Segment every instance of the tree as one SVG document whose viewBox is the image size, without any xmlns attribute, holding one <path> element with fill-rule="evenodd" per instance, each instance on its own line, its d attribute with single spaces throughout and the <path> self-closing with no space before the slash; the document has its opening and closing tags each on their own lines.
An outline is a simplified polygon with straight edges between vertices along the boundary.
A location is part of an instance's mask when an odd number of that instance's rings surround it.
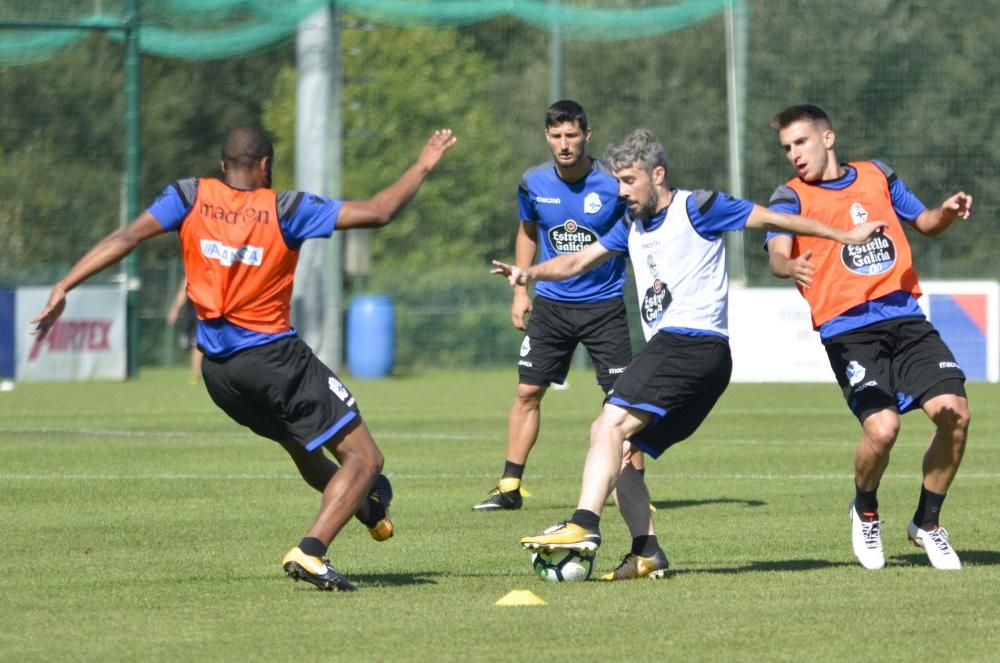
<svg viewBox="0 0 1000 663">
<path fill-rule="evenodd" d="M 386 186 L 411 163 L 432 130 L 450 126 L 460 141 L 426 183 L 399 221 L 373 235 L 372 252 L 376 275 L 390 265 L 393 272 L 450 264 L 484 264 L 488 258 L 510 251 L 516 220 L 510 139 L 511 128 L 497 117 L 488 92 L 494 71 L 491 63 L 473 48 L 473 41 L 452 29 L 430 28 L 405 29 L 372 25 L 347 17 L 342 35 L 345 81 L 343 93 L 344 147 L 342 186 L 344 198 L 367 198 Z M 281 72 L 265 108 L 264 123 L 276 143 L 276 182 L 292 182 L 294 131 L 295 70 L 289 66 Z"/>
</svg>

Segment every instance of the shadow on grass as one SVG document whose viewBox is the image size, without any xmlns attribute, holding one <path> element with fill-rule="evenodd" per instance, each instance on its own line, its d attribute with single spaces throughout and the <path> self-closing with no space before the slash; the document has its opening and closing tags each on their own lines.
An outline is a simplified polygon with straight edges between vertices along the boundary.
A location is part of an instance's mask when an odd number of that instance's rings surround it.
<svg viewBox="0 0 1000 663">
<path fill-rule="evenodd" d="M 436 576 L 450 575 L 440 572 L 430 571 L 428 572 L 402 573 L 372 574 L 348 574 L 349 579 L 356 584 L 367 587 L 394 586 L 429 585 L 437 584 Z"/>
<path fill-rule="evenodd" d="M 754 562 L 738 567 L 725 567 L 702 569 L 686 569 L 672 570 L 668 572 L 668 577 L 691 574 L 717 574 L 728 575 L 753 572 L 784 571 L 811 571 L 821 569 L 842 567 L 857 566 L 855 562 L 838 562 L 816 559 L 802 559 L 798 560 L 786 560 Z"/>
<path fill-rule="evenodd" d="M 658 510 L 678 509 L 704 506 L 730 504 L 739 505 L 750 508 L 754 508 L 767 505 L 766 501 L 754 499 L 726 498 L 720 497 L 718 498 L 675 500 L 651 500 L 651 504 Z M 542 507 L 538 510 L 552 510 L 563 511 L 567 509 L 571 511 L 575 508 L 576 504 L 565 504 L 567 505 Z M 614 506 L 613 500 L 609 497 L 606 503 L 607 506 Z"/>
<path fill-rule="evenodd" d="M 963 565 L 988 566 L 993 566 L 1000 565 L 1000 552 L 996 551 L 978 550 L 964 550 L 958 549 L 958 553 Z M 914 553 L 902 555 L 892 555 L 891 560 L 895 563 L 911 566 L 928 566 L 929 564 L 927 557 L 923 552 L 915 552 Z"/>
<path fill-rule="evenodd" d="M 754 508 L 766 505 L 767 502 L 760 500 L 753 500 L 733 498 L 710 498 L 708 499 L 686 500 L 654 500 L 650 503 L 658 510 L 685 508 L 720 504 L 735 504 L 747 507 Z"/>
</svg>

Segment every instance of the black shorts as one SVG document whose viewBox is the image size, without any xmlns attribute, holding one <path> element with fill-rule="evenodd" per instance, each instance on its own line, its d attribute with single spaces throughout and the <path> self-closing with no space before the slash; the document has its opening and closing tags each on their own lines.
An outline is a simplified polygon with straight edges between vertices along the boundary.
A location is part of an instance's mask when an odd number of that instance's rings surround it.
<svg viewBox="0 0 1000 663">
<path fill-rule="evenodd" d="M 631 348 L 624 299 L 618 298 L 604 302 L 587 304 L 559 302 L 537 295 L 533 303 L 533 311 L 530 315 L 525 336 L 520 349 L 519 380 L 521 384 L 545 386 L 565 381 L 577 343 L 582 343 L 587 350 L 594 365 L 598 383 L 606 393 L 624 371 L 631 359 Z"/>
<path fill-rule="evenodd" d="M 692 435 L 705 419 L 727 387 L 732 373 L 732 361 L 728 339 L 713 335 L 693 336 L 658 331 L 650 340 L 615 384 L 607 399 L 608 403 L 652 413 L 655 417 L 649 425 L 631 438 L 631 442 L 653 457 L 658 457 L 668 448 Z"/>
<path fill-rule="evenodd" d="M 299 337 L 291 336 L 260 346 L 248 349 L 226 358 L 203 357 L 202 372 L 206 388 L 214 402 L 234 420 L 262 436 L 283 444 L 296 443 L 310 451 L 354 429 L 361 421 L 360 413 L 353 397 L 332 371 L 320 361 Z"/>
<path fill-rule="evenodd" d="M 909 317 L 892 319 L 833 336 L 823 341 L 830 363 L 850 409 L 860 421 L 879 410 L 894 408 L 901 414 L 920 407 L 932 397 L 943 394 L 965 396 L 964 383 L 966 378 L 951 352 L 932 325 L 926 319 Z"/>
</svg>

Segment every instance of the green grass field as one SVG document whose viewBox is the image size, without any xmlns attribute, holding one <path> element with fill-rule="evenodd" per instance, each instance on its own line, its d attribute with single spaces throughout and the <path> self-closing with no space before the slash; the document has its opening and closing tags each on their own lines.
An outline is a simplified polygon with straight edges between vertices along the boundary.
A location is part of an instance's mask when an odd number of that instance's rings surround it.
<svg viewBox="0 0 1000 663">
<path fill-rule="evenodd" d="M 920 459 L 931 429 L 922 414 L 908 415 L 880 494 L 887 567 L 878 573 L 862 570 L 851 553 L 848 517 L 856 427 L 834 385 L 732 385 L 698 434 L 647 465 L 658 530 L 674 569 L 669 581 L 547 584 L 535 578 L 517 540 L 568 516 L 575 505 L 589 424 L 599 409 L 599 392 L 585 372 L 570 375 L 570 390 L 550 392 L 544 404 L 543 431 L 524 482 L 533 495 L 520 512 L 474 513 L 470 508 L 493 486 L 502 467 L 507 414 L 516 381 L 513 371 L 436 373 L 369 382 L 347 379 L 387 459 L 395 490 L 396 538 L 378 545 L 353 521 L 329 550 L 333 563 L 360 586 L 356 595 L 323 593 L 284 578 L 279 560 L 310 523 L 319 501 L 279 448 L 233 425 L 180 370 L 148 371 L 129 384 L 19 384 L 14 392 L 0 394 L 0 660 L 288 661 L 297 660 L 475 661 L 564 660 L 997 660 L 1000 650 L 1000 386 L 971 384 L 972 434 L 964 465 L 945 505 L 944 521 L 966 566 L 960 573 L 936 572 L 904 535 L 920 486 Z M 614 567 L 630 541 L 615 507 L 606 509 L 598 571 Z M 495 602 L 513 589 L 530 589 L 547 603 L 537 607 L 497 607 Z"/>
</svg>

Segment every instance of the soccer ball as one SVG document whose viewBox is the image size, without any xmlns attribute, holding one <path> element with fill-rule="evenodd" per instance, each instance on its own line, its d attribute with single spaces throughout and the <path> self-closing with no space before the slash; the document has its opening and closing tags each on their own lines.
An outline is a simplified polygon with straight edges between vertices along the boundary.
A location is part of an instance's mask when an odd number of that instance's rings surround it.
<svg viewBox="0 0 1000 663">
<path fill-rule="evenodd" d="M 532 554 L 532 566 L 537 576 L 543 580 L 551 582 L 578 581 L 588 580 L 592 572 L 595 554 L 582 551 L 563 549 L 555 549 L 537 552 Z"/>
</svg>

